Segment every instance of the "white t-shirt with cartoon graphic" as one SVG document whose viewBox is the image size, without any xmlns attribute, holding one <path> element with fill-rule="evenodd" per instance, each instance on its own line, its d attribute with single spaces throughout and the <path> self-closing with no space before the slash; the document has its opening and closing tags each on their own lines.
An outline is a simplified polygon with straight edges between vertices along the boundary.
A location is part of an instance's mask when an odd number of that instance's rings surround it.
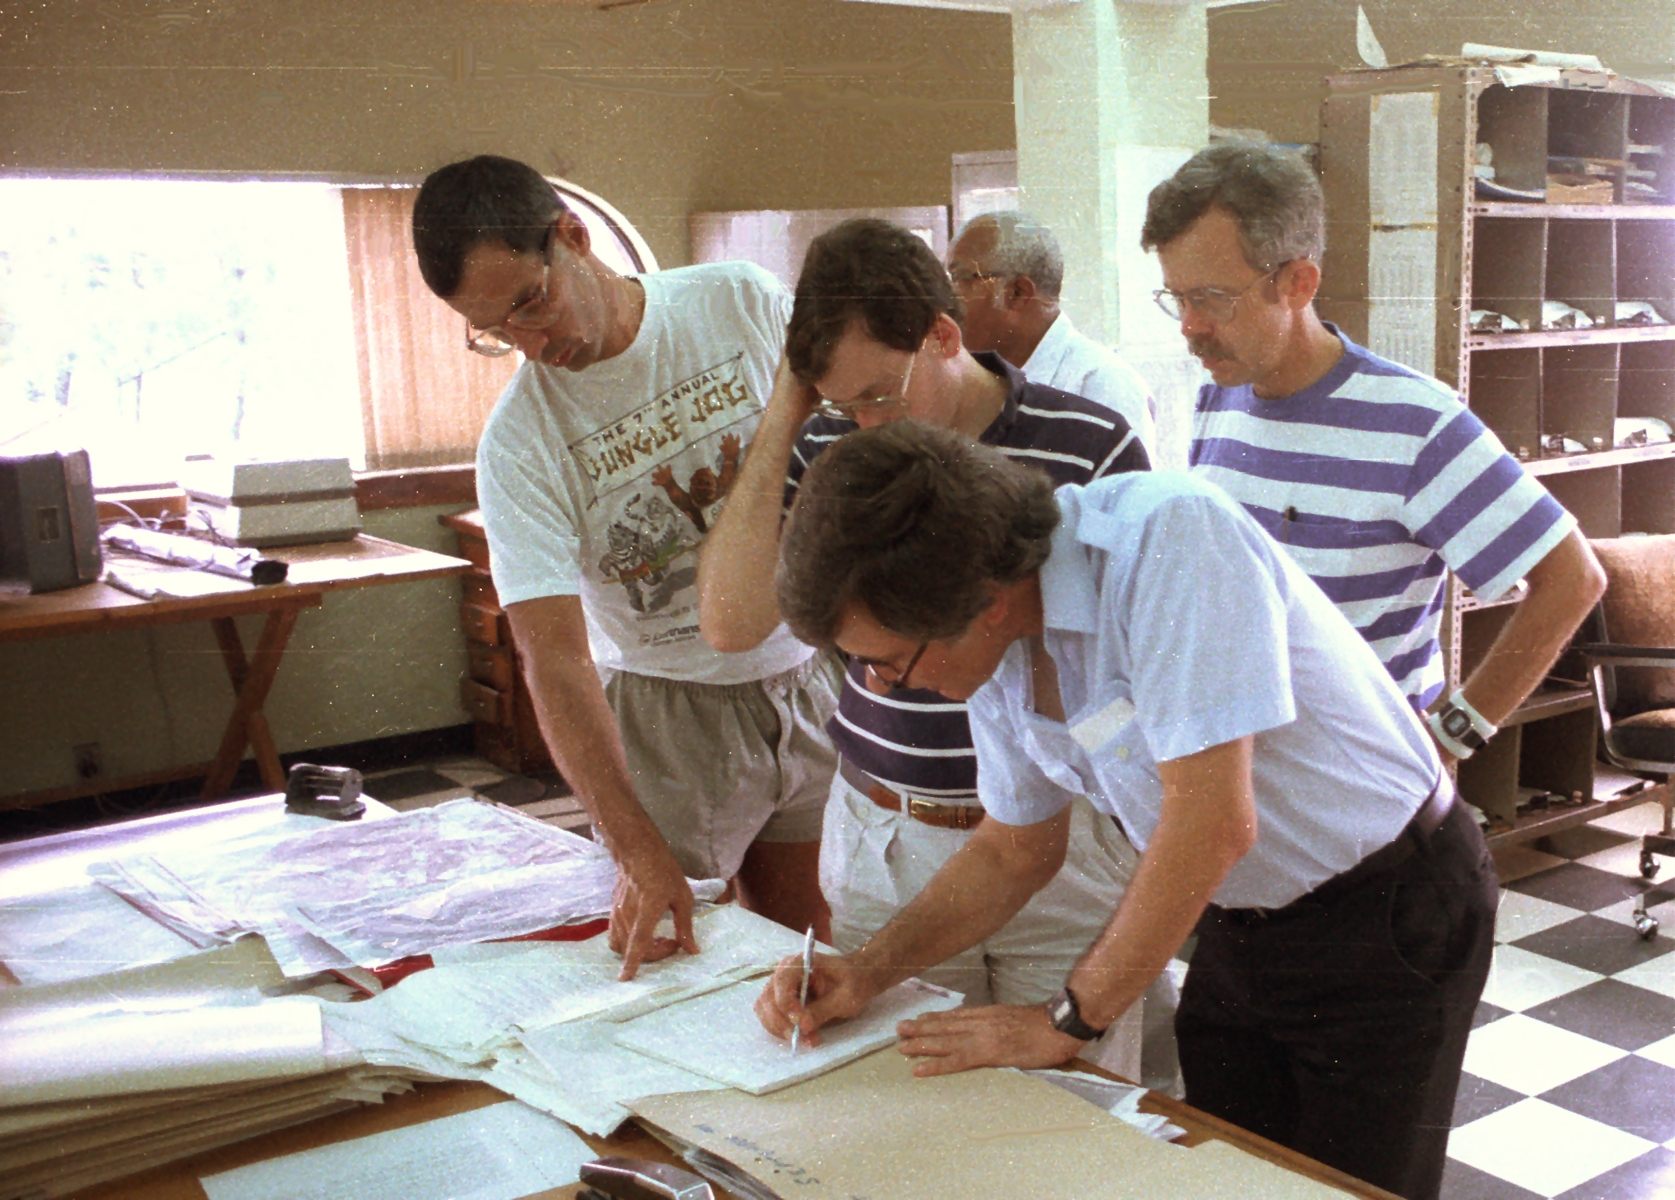
<svg viewBox="0 0 1675 1200">
<path fill-rule="evenodd" d="M 781 626 L 753 651 L 722 655 L 699 635 L 696 580 L 698 543 L 716 518 L 766 406 L 791 309 L 791 298 L 775 278 L 754 264 L 728 261 L 640 276 L 647 298 L 641 328 L 626 352 L 576 372 L 525 361 L 497 402 L 477 450 L 477 488 L 488 539 L 495 587 L 502 604 L 556 595 L 581 596 L 594 657 L 601 666 L 684 681 L 723 684 L 761 679 L 800 664 L 813 653 Z"/>
</svg>

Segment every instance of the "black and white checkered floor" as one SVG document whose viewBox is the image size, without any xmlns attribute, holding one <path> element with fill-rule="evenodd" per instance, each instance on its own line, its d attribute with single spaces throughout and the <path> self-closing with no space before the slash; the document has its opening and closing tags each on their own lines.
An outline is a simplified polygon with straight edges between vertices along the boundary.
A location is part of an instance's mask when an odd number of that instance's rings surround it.
<svg viewBox="0 0 1675 1200">
<path fill-rule="evenodd" d="M 469 756 L 433 759 L 387 771 L 366 774 L 364 793 L 401 812 L 432 806 L 452 799 L 473 796 L 514 807 L 533 817 L 586 835 L 588 822 L 581 805 L 554 771 L 530 775 L 513 775 L 484 760 Z"/>
<path fill-rule="evenodd" d="M 1662 816 L 1655 805 L 1642 805 L 1533 846 L 1515 847 L 1496 855 L 1503 884 L 1494 966 L 1465 1059 L 1465 1073 L 1455 1110 L 1443 1200 L 1675 1200 L 1675 952 L 1675 861 L 1648 884 L 1638 875 L 1639 835 L 1657 829 Z M 512 805 L 544 820 L 585 832 L 586 818 L 555 776 L 514 777 L 478 759 L 456 757 L 367 777 L 366 793 L 402 810 L 473 794 Z M 1637 936 L 1629 916 L 1642 889 L 1663 928 L 1650 942 Z"/>
<path fill-rule="evenodd" d="M 1657 805 L 1641 805 L 1547 840 L 1539 849 L 1519 846 L 1496 856 L 1504 887 L 1493 967 L 1464 1063 L 1465 1074 L 1456 1104 L 1444 1200 L 1531 1200 L 1540 1196 L 1572 1200 L 1646 1200 L 1675 1197 L 1675 953 L 1675 863 L 1664 859 L 1661 874 L 1648 883 L 1639 876 L 1639 837 L 1662 823 Z M 1637 937 L 1630 920 L 1636 898 L 1643 890 L 1662 930 L 1650 941 Z"/>
</svg>

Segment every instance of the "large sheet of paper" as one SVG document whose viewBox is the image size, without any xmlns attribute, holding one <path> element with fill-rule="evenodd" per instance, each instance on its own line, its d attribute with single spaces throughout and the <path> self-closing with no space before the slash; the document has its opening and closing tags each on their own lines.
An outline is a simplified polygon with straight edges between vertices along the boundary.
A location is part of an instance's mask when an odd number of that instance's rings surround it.
<svg viewBox="0 0 1675 1200">
<path fill-rule="evenodd" d="M 943 1200 L 960 1196 L 1133 1200 L 1325 1200 L 1343 1193 L 1224 1145 L 1209 1154 L 1148 1138 L 1100 1109 L 1057 1087 L 1015 1071 L 980 1070 L 917 1080 L 904 1056 L 887 1049 L 797 1085 L 762 1097 L 736 1092 L 651 1097 L 633 1104 L 634 1112 L 675 1141 L 723 1158 L 779 1194 L 805 1200 L 850 1200 L 858 1196 L 887 1196 L 894 1200 Z"/>
<path fill-rule="evenodd" d="M 166 961 L 193 953 L 200 945 L 155 920 L 103 886 L 87 882 L 32 896 L 0 898 L 0 961 L 21 985 L 48 984 L 89 977 L 135 965 Z"/>
<path fill-rule="evenodd" d="M 335 962 L 372 966 L 455 943 L 512 937 L 608 913 L 616 871 L 604 847 L 506 808 L 468 798 L 374 822 L 336 823 L 284 838 L 267 831 L 202 852 L 149 854 L 92 866 L 90 875 L 188 938 L 206 947 L 256 931 L 265 937 L 289 975 L 311 973 Z"/>
<path fill-rule="evenodd" d="M 210 1200 L 293 1200 L 301 1195 L 323 1200 L 407 1200 L 416 1196 L 449 1197 L 455 1200 L 510 1200 L 578 1181 L 580 1166 L 597 1155 L 560 1121 L 512 1100 L 465 1113 L 290 1155 L 205 1177 L 200 1181 Z"/>
<path fill-rule="evenodd" d="M 958 1007 L 960 996 L 914 979 L 896 986 L 878 996 L 859 1017 L 823 1028 L 818 1044 L 804 1043 L 795 1054 L 788 1043 L 769 1034 L 761 1025 L 752 1007 L 764 984 L 753 979 L 660 1009 L 621 1024 L 616 1035 L 617 1044 L 752 1094 L 768 1093 L 830 1070 L 895 1041 L 897 1023 L 928 1012 Z"/>
<path fill-rule="evenodd" d="M 77 1098 L 319 1073 L 354 1062 L 328 1054 L 318 1002 L 304 997 L 286 997 L 254 1004 L 200 1007 L 183 1011 L 111 1014 L 49 1026 L 28 1026 L 0 1036 L 0 1106 L 9 1107 Z"/>
<path fill-rule="evenodd" d="M 30 1027 L 62 1026 L 95 1017 L 121 1013 L 180 1011 L 211 1004 L 258 1003 L 264 990 L 283 986 L 285 978 L 259 938 L 246 938 L 227 946 L 188 954 L 166 961 L 56 982 L 0 990 L 0 1040 Z"/>
</svg>

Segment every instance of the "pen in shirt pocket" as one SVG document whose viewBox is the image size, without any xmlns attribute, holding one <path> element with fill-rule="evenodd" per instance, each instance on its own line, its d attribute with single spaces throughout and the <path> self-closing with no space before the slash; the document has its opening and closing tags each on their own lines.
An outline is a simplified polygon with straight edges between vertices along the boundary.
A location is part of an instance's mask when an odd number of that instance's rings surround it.
<svg viewBox="0 0 1675 1200">
<path fill-rule="evenodd" d="M 1297 518 L 1297 508 L 1293 505 L 1287 505 L 1281 513 L 1280 534 L 1280 540 L 1283 544 L 1288 543 L 1291 525 Z"/>
</svg>

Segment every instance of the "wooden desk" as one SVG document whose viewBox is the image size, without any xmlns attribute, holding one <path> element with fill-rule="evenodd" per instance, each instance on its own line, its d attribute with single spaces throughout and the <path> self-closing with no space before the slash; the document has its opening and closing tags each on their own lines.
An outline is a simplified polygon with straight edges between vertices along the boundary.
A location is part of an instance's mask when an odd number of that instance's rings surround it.
<svg viewBox="0 0 1675 1200">
<path fill-rule="evenodd" d="M 267 1159 L 464 1112 L 507 1099 L 501 1092 L 480 1083 L 444 1082 L 418 1085 L 415 1091 L 186 1158 L 76 1193 L 78 1200 L 206 1200 L 198 1178 Z M 0 845 L 0 903 L 85 879 L 88 864 L 102 859 L 208 842 L 282 818 L 282 796 L 265 796 Z M 1176 1101 L 1149 1092 L 1141 1108 L 1163 1115 L 1186 1130 L 1185 1144 L 1221 1140 L 1308 1177 L 1321 1180 L 1365 1200 L 1396 1200 L 1392 1195 Z M 601 1154 L 621 1154 L 676 1162 L 674 1156 L 645 1131 L 631 1124 L 609 1139 L 584 1136 Z M 539 1200 L 575 1197 L 578 1186 L 538 1193 Z M 390 815 L 376 800 L 370 802 L 373 818 Z"/>
<path fill-rule="evenodd" d="M 146 600 L 101 582 L 39 595 L 0 597 L 0 642 L 202 620 L 210 622 L 234 693 L 234 702 L 215 759 L 126 779 L 106 779 L 45 791 L 0 798 L 0 809 L 19 808 L 130 786 L 141 786 L 204 774 L 203 799 L 225 795 L 247 747 L 253 750 L 264 786 L 279 791 L 285 784 L 276 746 L 262 710 L 296 621 L 303 609 L 321 606 L 327 592 L 378 584 L 406 582 L 461 573 L 471 565 L 467 561 L 364 534 L 348 541 L 280 548 L 264 552 L 290 564 L 287 583 L 260 588 L 232 578 L 155 562 L 106 548 L 106 563 L 168 593 Z M 246 655 L 234 618 L 259 614 L 266 615 L 252 654 Z"/>
<path fill-rule="evenodd" d="M 481 1083 L 450 1082 L 418 1085 L 414 1092 L 388 1098 L 380 1105 L 366 1107 L 242 1142 L 78 1193 L 78 1200 L 207 1200 L 198 1180 L 205 1176 L 292 1153 L 468 1111 L 507 1099 L 503 1094 Z M 1221 1140 L 1311 1178 L 1321 1180 L 1364 1200 L 1398 1200 L 1393 1195 L 1203 1113 L 1185 1104 L 1151 1093 L 1142 1104 L 1144 1111 L 1160 1113 L 1187 1131 L 1181 1142 L 1193 1146 L 1208 1140 Z M 609 1139 L 583 1137 L 602 1154 L 619 1154 L 678 1163 L 678 1158 L 644 1130 L 630 1124 Z M 526 1200 L 567 1200 L 579 1194 L 579 1184 L 534 1194 Z M 733 1194 L 717 1187 L 717 1196 L 729 1200 Z"/>
</svg>

